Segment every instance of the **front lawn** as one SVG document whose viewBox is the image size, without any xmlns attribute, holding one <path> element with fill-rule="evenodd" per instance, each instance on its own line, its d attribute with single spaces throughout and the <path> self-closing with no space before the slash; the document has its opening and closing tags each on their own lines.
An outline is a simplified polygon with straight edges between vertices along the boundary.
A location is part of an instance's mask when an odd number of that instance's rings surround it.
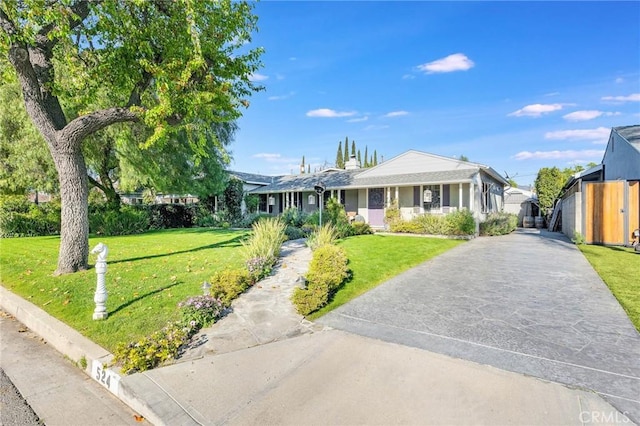
<svg viewBox="0 0 640 426">
<path fill-rule="evenodd" d="M 578 245 L 579 248 L 617 299 L 639 332 L 640 330 L 640 255 L 629 248 L 600 246 L 594 245 Z"/>
<path fill-rule="evenodd" d="M 136 235 L 113 237 L 90 237 L 90 249 L 101 241 L 108 246 L 106 285 L 108 294 L 107 307 L 109 318 L 103 321 L 91 320 L 95 304 L 93 300 L 96 284 L 95 269 L 57 277 L 51 276 L 56 267 L 59 243 L 59 237 L 40 237 L 5 239 L 0 240 L 1 285 L 38 306 L 112 352 L 118 343 L 134 340 L 160 329 L 177 314 L 177 303 L 190 296 L 202 294 L 202 281 L 209 280 L 213 273 L 226 267 L 243 267 L 243 262 L 239 252 L 242 240 L 249 231 L 198 229 L 165 230 Z M 95 263 L 96 255 L 90 255 L 90 264 Z"/>
<path fill-rule="evenodd" d="M 353 278 L 337 291 L 332 300 L 325 307 L 310 315 L 308 319 L 313 320 L 342 305 L 404 271 L 438 255 L 462 243 L 462 240 L 386 235 L 362 235 L 348 238 L 339 242 L 338 245 L 346 250 L 349 261 L 348 267 L 352 272 Z"/>
</svg>

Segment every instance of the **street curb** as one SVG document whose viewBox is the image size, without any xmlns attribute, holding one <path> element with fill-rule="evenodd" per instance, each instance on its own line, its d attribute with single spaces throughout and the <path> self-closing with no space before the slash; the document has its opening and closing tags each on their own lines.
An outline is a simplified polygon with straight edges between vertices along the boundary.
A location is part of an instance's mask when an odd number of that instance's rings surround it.
<svg viewBox="0 0 640 426">
<path fill-rule="evenodd" d="M 0 285 L 0 308 L 13 316 L 31 330 L 43 338 L 54 348 L 79 366 L 86 360 L 86 368 L 79 368 L 92 379 L 100 383 L 92 373 L 92 369 L 95 362 L 105 366 L 110 364 L 114 357 L 110 352 L 82 335 L 72 328 L 47 313 L 35 305 L 18 296 Z M 114 395 L 133 410 L 137 412 L 153 424 L 163 424 L 162 420 L 149 406 L 146 401 L 136 395 L 126 384 L 120 381 L 117 393 L 110 388 L 106 387 Z M 120 373 L 107 368 L 110 374 L 121 380 Z"/>
</svg>

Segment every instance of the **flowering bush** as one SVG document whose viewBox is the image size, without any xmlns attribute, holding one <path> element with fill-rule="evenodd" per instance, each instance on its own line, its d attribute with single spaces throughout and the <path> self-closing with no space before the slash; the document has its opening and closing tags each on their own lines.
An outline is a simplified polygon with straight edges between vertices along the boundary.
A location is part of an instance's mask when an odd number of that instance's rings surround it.
<svg viewBox="0 0 640 426">
<path fill-rule="evenodd" d="M 226 269 L 221 271 L 217 271 L 210 279 L 211 283 L 210 294 L 214 297 L 219 298 L 225 306 L 229 306 L 231 302 L 253 284 L 253 278 L 246 269 Z"/>
<path fill-rule="evenodd" d="M 154 368 L 166 361 L 177 357 L 179 348 L 188 342 L 190 331 L 182 322 L 172 322 L 162 329 L 137 341 L 126 344 L 119 344 L 114 353 L 114 361 L 122 363 L 122 373 L 127 374 L 144 371 Z"/>
<path fill-rule="evenodd" d="M 246 267 L 254 282 L 259 281 L 270 274 L 272 269 L 272 263 L 267 259 L 263 257 L 256 257 L 250 259 L 246 261 Z"/>
<path fill-rule="evenodd" d="M 209 295 L 193 296 L 177 305 L 181 309 L 182 319 L 182 323 L 194 333 L 201 328 L 205 327 L 213 323 L 220 317 L 224 307 L 221 300 Z"/>
</svg>

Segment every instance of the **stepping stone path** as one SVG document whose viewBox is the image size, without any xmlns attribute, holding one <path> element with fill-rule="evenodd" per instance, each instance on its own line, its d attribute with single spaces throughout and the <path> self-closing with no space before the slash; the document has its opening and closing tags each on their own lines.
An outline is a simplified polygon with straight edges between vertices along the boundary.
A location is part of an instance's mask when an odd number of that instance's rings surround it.
<svg viewBox="0 0 640 426">
<path fill-rule="evenodd" d="M 306 320 L 297 313 L 291 301 L 291 296 L 295 287 L 302 285 L 300 279 L 307 271 L 313 254 L 305 244 L 303 239 L 284 242 L 282 247 L 280 257 L 271 275 L 254 285 L 232 303 L 230 313 L 209 328 L 203 329 L 194 336 L 189 346 L 177 361 L 181 362 L 199 358 L 208 355 L 225 353 L 286 339 L 304 334 L 323 330 L 325 327 Z"/>
</svg>

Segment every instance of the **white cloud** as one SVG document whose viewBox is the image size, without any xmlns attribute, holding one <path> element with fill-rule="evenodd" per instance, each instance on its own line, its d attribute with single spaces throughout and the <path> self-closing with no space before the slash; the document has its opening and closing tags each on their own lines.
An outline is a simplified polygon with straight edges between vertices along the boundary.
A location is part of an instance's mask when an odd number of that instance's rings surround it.
<svg viewBox="0 0 640 426">
<path fill-rule="evenodd" d="M 417 66 L 418 69 L 428 74 L 435 73 L 443 73 L 459 71 L 465 71 L 471 68 L 476 64 L 465 55 L 461 53 L 457 53 L 434 61 Z"/>
<path fill-rule="evenodd" d="M 390 112 L 384 115 L 383 117 L 390 118 L 408 115 L 409 114 L 407 111 L 399 110 L 401 111 L 396 111 Z"/>
<path fill-rule="evenodd" d="M 563 159 L 574 160 L 587 158 L 588 159 L 593 159 L 601 157 L 605 151 L 601 150 L 567 150 L 563 151 L 555 150 L 553 151 L 537 151 L 533 152 L 527 151 L 523 151 L 518 153 L 512 157 L 516 160 L 528 160 L 532 159 L 553 160 Z"/>
<path fill-rule="evenodd" d="M 268 100 L 273 101 L 275 101 L 287 99 L 295 95 L 295 92 L 289 92 L 288 94 L 282 95 L 278 95 L 270 96 L 269 95 Z"/>
<path fill-rule="evenodd" d="M 545 139 L 558 140 L 590 140 L 599 143 L 607 143 L 610 133 L 610 129 L 603 127 L 597 127 L 599 128 L 591 129 L 565 130 L 560 131 L 548 132 L 544 135 Z"/>
<path fill-rule="evenodd" d="M 306 116 L 311 117 L 333 118 L 354 116 L 357 113 L 354 111 L 337 111 L 330 109 L 325 108 L 321 108 L 306 112 Z"/>
<path fill-rule="evenodd" d="M 260 153 L 252 155 L 252 158 L 258 158 L 270 161 L 276 160 L 282 157 L 281 154 L 273 153 Z"/>
<path fill-rule="evenodd" d="M 603 101 L 624 102 L 640 102 L 640 93 L 636 93 L 626 96 L 605 96 L 600 99 Z"/>
<path fill-rule="evenodd" d="M 362 116 L 364 117 L 350 119 L 346 121 L 350 123 L 363 122 L 368 120 L 368 116 Z"/>
<path fill-rule="evenodd" d="M 253 82 L 264 81 L 268 79 L 269 78 L 268 76 L 257 73 L 254 73 L 249 76 L 249 80 Z"/>
<path fill-rule="evenodd" d="M 620 112 L 606 112 L 595 110 L 580 110 L 582 111 L 577 111 L 564 115 L 563 118 L 568 121 L 574 121 L 572 122 L 581 121 L 587 121 L 602 116 L 613 116 L 620 115 Z"/>
<path fill-rule="evenodd" d="M 408 80 L 411 79 L 415 79 L 415 76 L 411 74 L 404 74 L 402 77 L 402 79 Z"/>
<path fill-rule="evenodd" d="M 620 84 L 624 82 L 625 81 L 624 78 L 620 77 L 619 77 L 615 79 L 615 83 Z"/>
<path fill-rule="evenodd" d="M 387 125 L 368 125 L 370 126 L 366 126 L 363 130 L 368 131 L 378 130 L 382 130 L 390 127 Z"/>
<path fill-rule="evenodd" d="M 514 116 L 519 117 L 523 116 L 538 117 L 551 112 L 563 109 L 563 104 L 531 104 L 533 105 L 528 105 L 518 110 L 508 114 L 508 116 Z"/>
</svg>

